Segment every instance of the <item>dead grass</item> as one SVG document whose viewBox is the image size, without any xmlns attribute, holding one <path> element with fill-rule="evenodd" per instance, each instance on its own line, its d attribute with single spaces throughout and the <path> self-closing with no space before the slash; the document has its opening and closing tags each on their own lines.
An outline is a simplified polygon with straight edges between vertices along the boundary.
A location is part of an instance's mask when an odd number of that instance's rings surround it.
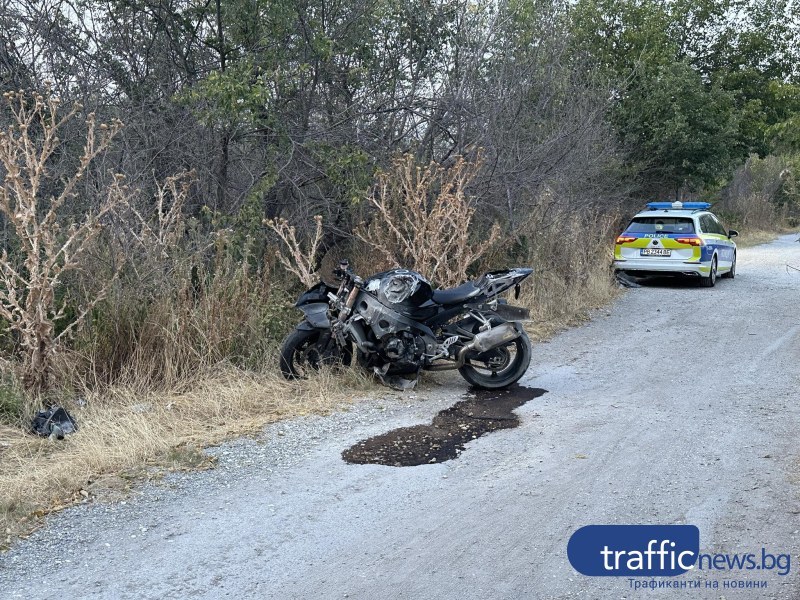
<svg viewBox="0 0 800 600">
<path fill-rule="evenodd" d="M 258 432 L 265 424 L 286 418 L 309 414 L 324 414 L 366 393 L 376 384 L 357 369 L 346 369 L 339 373 L 323 372 L 305 381 L 287 382 L 272 374 L 261 374 L 225 367 L 195 383 L 189 392 L 171 394 L 157 393 L 146 394 L 122 387 L 87 393 L 84 406 L 66 405 L 79 423 L 79 431 L 60 442 L 30 436 L 20 428 L 0 427 L 0 534 L 0 549 L 8 546 L 15 537 L 23 536 L 39 525 L 42 516 L 75 503 L 119 495 L 134 481 L 149 477 L 163 469 L 201 468 L 209 465 L 209 458 L 198 449 L 231 437 Z"/>
<path fill-rule="evenodd" d="M 519 302 L 531 310 L 532 323 L 526 328 L 534 340 L 543 340 L 566 328 L 583 322 L 589 318 L 591 311 L 608 304 L 621 294 L 620 288 L 613 276 L 611 265 L 613 254 L 613 238 L 619 227 L 619 220 L 616 214 L 600 213 L 588 213 L 579 217 L 567 214 L 551 217 L 548 227 L 530 225 L 529 263 L 534 267 L 533 282 L 523 284 Z"/>
<path fill-rule="evenodd" d="M 45 515 L 81 502 L 122 500 L 132 486 L 149 479 L 158 478 L 166 471 L 213 467 L 213 461 L 201 449 L 233 437 L 258 433 L 267 423 L 308 414 L 325 414 L 375 390 L 385 393 L 365 372 L 354 368 L 336 372 L 324 371 L 305 381 L 287 382 L 270 372 L 256 373 L 227 366 L 201 379 L 178 386 L 186 392 L 142 392 L 140 387 L 113 386 L 104 390 L 84 393 L 84 405 L 65 404 L 79 422 L 79 431 L 60 442 L 31 436 L 21 427 L 0 426 L 0 551 L 8 548 L 15 538 L 26 536 L 41 525 Z M 563 279 L 544 273 L 521 301 L 534 307 L 532 336 L 541 340 L 586 318 L 590 310 L 611 301 L 619 291 L 603 273 L 587 277 L 578 288 L 568 289 Z M 436 383 L 426 374 L 426 383 Z"/>
<path fill-rule="evenodd" d="M 780 235 L 786 233 L 791 233 L 791 230 L 782 230 L 778 231 L 774 230 L 763 230 L 757 229 L 755 230 L 745 230 L 741 232 L 739 236 L 734 239 L 737 246 L 743 248 L 755 246 L 773 241 Z"/>
<path fill-rule="evenodd" d="M 531 309 L 531 323 L 525 327 L 534 341 L 543 341 L 569 327 L 582 323 L 589 319 L 592 311 L 607 305 L 623 293 L 608 270 L 599 269 L 587 274 L 585 279 L 576 284 L 568 285 L 563 278 L 551 272 L 538 275 L 534 286 L 530 286 L 520 297 L 521 303 Z"/>
</svg>

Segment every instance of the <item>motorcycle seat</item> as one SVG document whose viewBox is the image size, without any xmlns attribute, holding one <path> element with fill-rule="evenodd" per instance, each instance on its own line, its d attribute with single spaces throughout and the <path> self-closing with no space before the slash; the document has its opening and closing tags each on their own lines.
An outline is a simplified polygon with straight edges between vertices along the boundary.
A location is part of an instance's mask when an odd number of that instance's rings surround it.
<svg viewBox="0 0 800 600">
<path fill-rule="evenodd" d="M 434 302 L 443 305 L 448 305 L 457 304 L 465 301 L 478 295 L 482 291 L 471 282 L 468 282 L 454 288 L 442 290 L 434 290 L 432 298 Z"/>
</svg>

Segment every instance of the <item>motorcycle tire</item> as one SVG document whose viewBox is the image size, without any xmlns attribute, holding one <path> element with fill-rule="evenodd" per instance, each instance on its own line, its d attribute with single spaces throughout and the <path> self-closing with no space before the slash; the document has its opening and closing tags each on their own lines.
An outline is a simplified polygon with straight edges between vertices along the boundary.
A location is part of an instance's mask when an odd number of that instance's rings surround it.
<svg viewBox="0 0 800 600">
<path fill-rule="evenodd" d="M 530 364 L 532 353 L 532 345 L 526 334 L 522 332 L 522 335 L 503 347 L 502 351 L 514 345 L 516 351 L 510 363 L 497 372 L 486 373 L 481 371 L 491 371 L 490 367 L 484 367 L 480 370 L 468 362 L 459 368 L 459 372 L 466 381 L 476 388 L 492 390 L 502 389 L 516 383 L 526 372 Z"/>
<path fill-rule="evenodd" d="M 287 379 L 302 379 L 309 375 L 309 369 L 316 371 L 324 365 L 333 365 L 339 363 L 346 366 L 350 365 L 352 361 L 352 348 L 342 348 L 334 347 L 333 351 L 318 348 L 317 344 L 320 338 L 321 330 L 317 329 L 305 329 L 295 328 L 283 342 L 280 354 L 280 369 L 283 376 Z"/>
</svg>

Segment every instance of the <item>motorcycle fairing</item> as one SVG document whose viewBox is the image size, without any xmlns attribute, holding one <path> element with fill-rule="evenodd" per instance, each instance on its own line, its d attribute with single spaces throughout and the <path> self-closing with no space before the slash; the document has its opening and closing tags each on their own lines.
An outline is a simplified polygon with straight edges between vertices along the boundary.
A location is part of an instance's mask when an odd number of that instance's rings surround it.
<svg viewBox="0 0 800 600">
<path fill-rule="evenodd" d="M 300 308 L 305 305 L 313 303 L 323 303 L 327 304 L 329 300 L 328 293 L 336 293 L 336 288 L 330 286 L 321 281 L 309 289 L 300 296 L 295 304 L 295 307 Z"/>
<path fill-rule="evenodd" d="M 424 324 L 416 321 L 388 307 L 373 296 L 365 293 L 361 294 L 354 308 L 363 319 L 365 324 L 370 327 L 376 338 L 380 339 L 386 336 L 402 330 L 415 331 L 424 337 L 426 345 L 426 351 L 430 353 L 435 350 L 435 336 L 432 330 Z"/>
<path fill-rule="evenodd" d="M 328 315 L 328 304 L 315 302 L 305 304 L 298 307 L 305 314 L 305 320 L 298 325 L 298 329 L 304 329 L 308 330 L 315 329 L 329 329 L 331 325 Z"/>
</svg>

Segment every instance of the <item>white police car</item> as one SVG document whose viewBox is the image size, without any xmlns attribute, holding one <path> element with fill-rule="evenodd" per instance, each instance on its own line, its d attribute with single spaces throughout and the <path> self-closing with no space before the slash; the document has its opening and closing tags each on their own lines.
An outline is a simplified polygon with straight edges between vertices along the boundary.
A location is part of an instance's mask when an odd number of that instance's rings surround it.
<svg viewBox="0 0 800 600">
<path fill-rule="evenodd" d="M 652 202 L 647 204 L 647 209 L 635 215 L 623 233 L 616 238 L 613 267 L 618 271 L 635 276 L 662 275 L 686 275 L 700 278 L 700 283 L 706 287 L 715 286 L 717 276 L 734 278 L 736 270 L 736 245 L 732 238 L 739 234 L 734 230 L 726 230 L 719 219 L 708 210 L 711 204 L 703 202 Z"/>
</svg>

